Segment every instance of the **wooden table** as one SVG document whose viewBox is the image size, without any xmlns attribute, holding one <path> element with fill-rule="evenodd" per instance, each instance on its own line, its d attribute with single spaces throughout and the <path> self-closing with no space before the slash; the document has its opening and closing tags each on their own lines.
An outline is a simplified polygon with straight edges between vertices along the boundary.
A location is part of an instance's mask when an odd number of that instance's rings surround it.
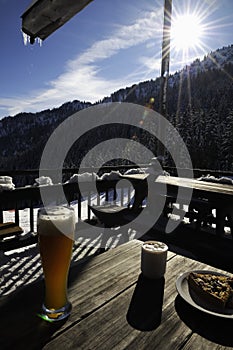
<svg viewBox="0 0 233 350">
<path fill-rule="evenodd" d="M 73 308 L 70 318 L 64 323 L 47 323 L 36 316 L 43 299 L 43 281 L 37 282 L 21 289 L 9 296 L 0 298 L 0 313 L 1 317 L 0 338 L 0 349 L 7 349 L 96 349 L 134 349 L 173 349 L 227 349 L 233 346 L 233 320 L 210 315 L 192 307 L 178 296 L 175 285 L 177 277 L 183 272 L 196 269 L 216 269 L 182 256 L 169 252 L 167 262 L 167 269 L 164 280 L 153 281 L 143 278 L 140 272 L 140 254 L 142 241 L 133 240 L 98 256 L 91 257 L 81 263 L 72 266 L 70 273 L 69 286 L 69 295 Z"/>
<path fill-rule="evenodd" d="M 216 233 L 220 236 L 222 236 L 224 232 L 224 227 L 225 217 L 227 216 L 232 232 L 233 230 L 233 185 L 213 182 L 202 181 L 195 179 L 170 176 L 164 176 L 160 175 L 155 179 L 154 184 L 157 185 L 161 184 L 167 186 L 167 195 L 176 198 L 179 187 L 182 191 L 182 200 L 185 205 L 186 203 L 186 198 L 190 199 L 190 189 L 192 192 L 192 202 L 199 199 L 206 200 L 206 204 L 208 204 L 210 208 L 216 209 Z M 148 174 L 134 174 L 125 176 L 123 177 L 133 182 L 135 187 L 137 190 L 136 198 L 137 203 L 142 202 L 146 195 L 147 191 L 146 182 L 148 179 Z"/>
<path fill-rule="evenodd" d="M 179 187 L 185 189 L 192 189 L 193 193 L 197 196 L 203 196 L 208 199 L 217 200 L 222 200 L 229 201 L 233 204 L 233 185 L 214 182 L 202 181 L 196 179 L 190 178 L 167 176 L 159 175 L 154 182 L 157 183 L 166 184 L 168 193 L 177 193 L 177 190 Z M 129 180 L 138 185 L 145 183 L 149 178 L 149 174 L 144 173 L 140 174 L 124 175 L 122 177 Z"/>
<path fill-rule="evenodd" d="M 186 178 L 169 176 L 159 176 L 156 180 L 156 182 L 166 183 L 170 192 L 173 188 L 173 192 L 177 187 L 186 188 L 191 188 L 193 191 L 193 193 L 196 197 L 199 196 L 212 200 L 216 200 L 216 201 L 220 200 L 229 201 L 233 204 L 233 185 L 214 182 L 202 181 L 195 179 Z"/>
</svg>

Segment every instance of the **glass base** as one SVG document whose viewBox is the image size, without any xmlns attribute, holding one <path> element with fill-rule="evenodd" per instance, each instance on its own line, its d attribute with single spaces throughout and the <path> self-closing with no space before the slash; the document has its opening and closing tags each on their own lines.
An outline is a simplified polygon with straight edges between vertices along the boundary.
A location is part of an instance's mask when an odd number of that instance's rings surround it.
<svg viewBox="0 0 233 350">
<path fill-rule="evenodd" d="M 65 319 L 69 316 L 71 312 L 72 306 L 70 302 L 69 301 L 66 305 L 61 308 L 56 310 L 54 309 L 48 309 L 43 303 L 42 308 L 42 312 L 39 314 L 37 315 L 40 317 L 44 320 L 49 322 L 53 322 L 60 321 Z"/>
</svg>

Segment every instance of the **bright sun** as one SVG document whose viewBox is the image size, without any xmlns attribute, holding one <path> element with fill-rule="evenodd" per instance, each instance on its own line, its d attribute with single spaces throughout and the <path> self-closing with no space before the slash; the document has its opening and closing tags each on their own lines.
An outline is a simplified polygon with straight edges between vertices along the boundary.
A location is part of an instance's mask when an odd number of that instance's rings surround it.
<svg viewBox="0 0 233 350">
<path fill-rule="evenodd" d="M 172 42 L 173 47 L 177 50 L 186 50 L 190 48 L 195 48 L 199 46 L 201 42 L 201 38 L 203 34 L 203 29 L 200 18 L 195 14 L 186 14 L 184 15 L 180 15 L 173 21 L 171 34 Z"/>
</svg>

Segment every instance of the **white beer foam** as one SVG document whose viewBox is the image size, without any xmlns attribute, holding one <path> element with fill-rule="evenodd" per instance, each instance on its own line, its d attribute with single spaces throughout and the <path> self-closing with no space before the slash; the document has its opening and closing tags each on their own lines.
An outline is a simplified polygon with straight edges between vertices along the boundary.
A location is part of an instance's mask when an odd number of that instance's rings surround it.
<svg viewBox="0 0 233 350">
<path fill-rule="evenodd" d="M 74 239 L 75 224 L 75 220 L 74 211 L 70 208 L 58 206 L 56 207 L 51 207 L 40 209 L 38 215 L 38 233 L 41 235 L 55 235 L 61 233 L 68 236 L 72 239 Z"/>
</svg>

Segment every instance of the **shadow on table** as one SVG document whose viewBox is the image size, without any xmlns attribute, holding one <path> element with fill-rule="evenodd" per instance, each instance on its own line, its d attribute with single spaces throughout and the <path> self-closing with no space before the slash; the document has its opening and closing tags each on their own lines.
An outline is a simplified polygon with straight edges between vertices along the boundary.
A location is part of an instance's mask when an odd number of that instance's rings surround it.
<svg viewBox="0 0 233 350">
<path fill-rule="evenodd" d="M 61 328 L 64 322 L 59 322 L 51 324 L 44 321 L 39 317 L 37 316 L 41 309 L 44 293 L 44 287 L 42 281 L 25 287 L 15 293 L 0 299 L 0 312 L 1 316 L 0 339 L 0 349 L 14 349 L 17 343 L 17 349 L 41 349 L 52 336 L 56 332 Z"/>
<path fill-rule="evenodd" d="M 65 320 L 52 323 L 44 321 L 39 315 L 40 314 L 45 292 L 44 287 L 44 281 L 40 280 L 18 289 L 10 294 L 0 298 L 0 318 L 1 322 L 0 333 L 0 350 L 23 349 L 38 350 L 43 348 L 51 339 L 59 335 L 65 328 L 69 327 L 70 323 L 69 318 Z M 69 281 L 69 285 L 72 285 L 73 280 L 79 279 L 79 275 L 88 263 L 88 260 L 83 260 L 83 262 L 79 264 L 74 264 L 70 270 Z"/>
<path fill-rule="evenodd" d="M 175 300 L 175 307 L 178 314 L 180 318 L 192 331 L 205 338 L 213 342 L 226 346 L 233 347 L 233 338 L 232 334 L 233 326 L 233 319 L 229 319 L 208 314 L 200 310 L 196 309 L 183 300 L 180 296 L 177 296 Z"/>
<path fill-rule="evenodd" d="M 140 274 L 132 297 L 126 317 L 129 324 L 133 327 L 139 330 L 144 331 L 148 331 L 156 329 L 160 325 L 161 321 L 163 300 L 164 290 L 164 278 L 154 280 L 146 278 L 141 274 Z"/>
</svg>

